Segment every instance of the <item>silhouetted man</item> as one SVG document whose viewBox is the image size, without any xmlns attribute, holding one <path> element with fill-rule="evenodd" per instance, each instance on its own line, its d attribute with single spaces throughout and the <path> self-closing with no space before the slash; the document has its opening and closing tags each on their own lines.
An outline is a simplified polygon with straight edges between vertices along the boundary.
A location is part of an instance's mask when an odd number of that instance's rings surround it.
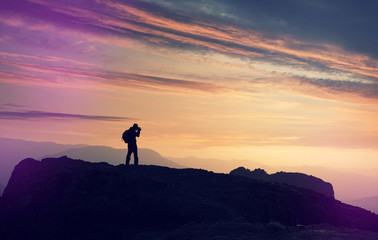
<svg viewBox="0 0 378 240">
<path fill-rule="evenodd" d="M 129 127 L 127 139 L 128 138 L 127 144 L 128 142 L 128 151 L 126 157 L 126 165 L 129 165 L 130 163 L 130 159 L 132 152 L 134 155 L 134 164 L 137 165 L 138 165 L 138 154 L 136 141 L 136 137 L 139 137 L 140 135 L 141 128 L 136 123 L 131 127 L 130 128 Z"/>
</svg>

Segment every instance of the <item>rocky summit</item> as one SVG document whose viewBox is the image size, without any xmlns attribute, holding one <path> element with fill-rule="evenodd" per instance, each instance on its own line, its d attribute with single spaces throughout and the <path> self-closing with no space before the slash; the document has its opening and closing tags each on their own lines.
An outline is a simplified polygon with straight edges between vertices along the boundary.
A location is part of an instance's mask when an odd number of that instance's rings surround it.
<svg viewBox="0 0 378 240">
<path fill-rule="evenodd" d="M 348 229 L 354 229 L 353 233 L 360 237 L 360 231 L 372 239 L 376 239 L 378 230 L 378 216 L 366 210 L 345 204 L 330 197 L 313 191 L 288 185 L 258 180 L 236 175 L 220 174 L 198 169 L 175 169 L 157 166 L 115 166 L 105 163 L 93 163 L 62 157 L 60 158 L 47 158 L 40 161 L 29 158 L 22 161 L 16 166 L 0 200 L 0 234 L 2 239 L 27 239 L 31 236 L 35 239 L 221 239 L 272 239 L 316 239 L 321 232 L 314 232 L 314 238 L 306 233 L 320 224 L 325 224 L 335 237 L 338 231 L 341 235 Z"/>
<path fill-rule="evenodd" d="M 334 198 L 334 192 L 333 187 L 331 183 L 326 182 L 319 178 L 301 173 L 283 172 L 279 172 L 272 174 L 268 174 L 265 170 L 261 169 L 256 169 L 252 171 L 243 167 L 239 167 L 239 168 L 232 170 L 230 174 L 243 176 L 265 181 L 269 181 L 274 182 L 291 185 L 294 186 L 311 190 L 325 195 Z"/>
</svg>

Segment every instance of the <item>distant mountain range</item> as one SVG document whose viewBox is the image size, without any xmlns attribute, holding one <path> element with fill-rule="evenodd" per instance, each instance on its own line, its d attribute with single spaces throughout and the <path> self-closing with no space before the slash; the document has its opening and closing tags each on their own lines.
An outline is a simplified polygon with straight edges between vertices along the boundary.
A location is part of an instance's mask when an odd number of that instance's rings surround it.
<svg viewBox="0 0 378 240">
<path fill-rule="evenodd" d="M 15 166 L 23 159 L 30 157 L 37 159 L 41 159 L 48 156 L 53 157 L 67 156 L 76 159 L 85 159 L 91 162 L 107 162 L 114 165 L 124 164 L 125 159 L 126 149 L 118 149 L 102 146 L 71 145 L 69 144 L 59 144 L 47 142 L 35 142 L 20 140 L 0 138 L 0 197 L 1 195 L 1 186 L 5 187 Z M 183 168 L 187 167 L 204 169 L 216 172 L 225 172 L 224 169 L 234 169 L 240 166 L 245 166 L 246 161 L 228 161 L 216 159 L 203 159 L 194 157 L 180 158 L 163 157 L 158 153 L 150 149 L 139 149 L 140 164 L 151 165 L 156 165 L 165 166 L 173 168 Z M 349 203 L 364 207 L 368 210 L 378 212 L 376 208 L 378 201 L 374 198 L 366 200 L 370 203 L 364 203 L 364 201 L 349 201 Z M 269 167 L 255 162 L 249 162 L 249 166 L 269 169 Z M 304 182 L 300 181 L 296 183 L 285 182 L 295 186 Z M 313 188 L 310 183 L 306 183 L 304 187 Z M 279 177 L 280 173 L 276 173 L 275 177 Z M 344 174 L 340 179 L 345 178 Z M 327 195 L 331 196 L 331 193 Z M 131 162 L 133 163 L 133 158 Z"/>
<path fill-rule="evenodd" d="M 321 179 L 301 173 L 282 172 L 278 172 L 273 174 L 268 174 L 265 170 L 261 169 L 256 169 L 252 171 L 243 167 L 239 167 L 239 168 L 232 170 L 230 174 L 242 176 L 265 181 L 270 182 L 275 182 L 289 185 L 307 189 L 323 194 L 330 197 L 334 198 L 334 192 L 332 184 L 326 182 Z"/>
<path fill-rule="evenodd" d="M 55 157 L 59 157 L 65 155 L 72 158 L 85 159 L 92 162 L 99 162 L 104 161 L 116 165 L 125 163 L 126 149 L 116 149 L 104 146 L 91 146 L 81 145 L 59 144 L 48 142 L 36 142 L 13 139 L 0 138 L 0 185 L 7 186 L 6 185 L 15 166 L 23 159 L 31 157 L 36 159 L 40 159 L 48 156 Z M 149 164 L 180 168 L 185 166 L 175 163 L 162 157 L 161 155 L 154 151 L 149 149 L 139 149 L 140 163 L 143 164 Z M 1 186 L 0 187 L 0 197 L 1 195 Z M 131 162 L 133 164 L 133 157 Z"/>
<path fill-rule="evenodd" d="M 64 151 L 44 156 L 45 157 L 58 157 L 66 155 L 71 158 L 80 159 L 85 159 L 90 162 L 105 162 L 109 163 L 113 165 L 125 164 L 125 159 L 127 151 L 126 149 L 117 149 L 105 146 L 86 146 L 84 147 L 79 147 L 68 149 Z M 163 157 L 157 152 L 150 149 L 140 148 L 142 149 L 138 149 L 138 155 L 140 159 L 140 164 L 147 165 L 157 165 L 170 167 L 175 168 L 183 168 L 184 166 L 178 164 L 167 159 Z M 134 162 L 133 155 L 131 157 L 131 164 L 135 163 Z"/>
<path fill-rule="evenodd" d="M 4 138 L 0 138 L 0 184 L 6 185 L 15 166 L 18 163 L 23 159 L 30 157 L 38 159 L 46 155 L 52 154 L 66 150 L 72 148 L 86 146 L 84 145 L 79 145 L 59 144 L 48 142 L 36 142 Z"/>
<path fill-rule="evenodd" d="M 229 174 L 219 174 L 197 169 L 175 169 L 166 167 L 141 165 L 137 166 L 111 165 L 103 162 L 93 163 L 62 157 L 44 159 L 40 161 L 29 158 L 20 162 L 13 171 L 11 179 L 0 200 L 0 231 L 5 239 L 26 239 L 32 236 L 36 239 L 154 239 L 296 239 L 336 239 L 335 236 L 355 236 L 355 239 L 378 239 L 378 216 L 366 210 L 348 205 L 319 193 L 301 188 Z M 355 230 L 345 230 L 345 228 L 362 229 L 372 233 Z M 362 238 L 367 235 L 371 238 Z M 315 226 L 311 224 L 324 224 Z"/>
</svg>

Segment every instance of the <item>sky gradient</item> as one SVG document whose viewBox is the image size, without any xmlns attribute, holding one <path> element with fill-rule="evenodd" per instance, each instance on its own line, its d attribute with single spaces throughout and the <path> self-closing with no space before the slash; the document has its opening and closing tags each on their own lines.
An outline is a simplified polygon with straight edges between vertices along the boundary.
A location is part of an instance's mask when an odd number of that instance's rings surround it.
<svg viewBox="0 0 378 240">
<path fill-rule="evenodd" d="M 377 177 L 378 161 L 378 33 L 378 2 L 366 0 L 319 1 L 291 0 L 284 1 L 208 0 L 175 1 L 171 0 L 71 0 L 2 0 L 0 6 L 0 137 L 30 140 L 124 147 L 120 139 L 122 131 L 136 122 L 143 128 L 138 146 L 153 149 L 166 156 L 182 157 L 189 156 L 230 160 L 237 159 L 252 160 L 276 167 L 299 168 L 305 166 L 319 166 Z"/>
</svg>

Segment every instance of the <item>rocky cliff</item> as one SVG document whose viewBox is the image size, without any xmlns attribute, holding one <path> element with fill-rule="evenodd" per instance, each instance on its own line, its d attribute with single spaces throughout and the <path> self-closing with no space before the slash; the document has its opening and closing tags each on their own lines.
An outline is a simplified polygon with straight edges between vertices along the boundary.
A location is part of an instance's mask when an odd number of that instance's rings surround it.
<svg viewBox="0 0 378 240">
<path fill-rule="evenodd" d="M 23 239 L 33 235 L 37 239 L 155 239 L 172 234 L 178 229 L 185 231 L 192 226 L 203 230 L 204 226 L 227 222 L 242 226 L 251 226 L 255 224 L 266 224 L 270 222 L 278 222 L 284 226 L 291 226 L 326 223 L 338 226 L 378 231 L 378 216 L 360 208 L 344 204 L 330 197 L 300 188 L 270 182 L 266 182 L 228 174 L 218 174 L 198 169 L 176 169 L 154 166 L 113 166 L 106 163 L 93 163 L 61 157 L 63 158 L 50 158 L 39 161 L 29 158 L 20 162 L 13 171 L 11 178 L 0 200 L 0 229 L 4 236 L 15 239 Z"/>
<path fill-rule="evenodd" d="M 334 192 L 333 187 L 331 183 L 326 182 L 319 178 L 301 173 L 285 172 L 279 172 L 272 174 L 268 174 L 262 169 L 256 169 L 252 171 L 243 167 L 239 167 L 239 168 L 232 170 L 230 174 L 243 176 L 255 179 L 271 182 L 286 184 L 294 186 L 311 190 L 325 195 L 334 198 Z"/>
</svg>

